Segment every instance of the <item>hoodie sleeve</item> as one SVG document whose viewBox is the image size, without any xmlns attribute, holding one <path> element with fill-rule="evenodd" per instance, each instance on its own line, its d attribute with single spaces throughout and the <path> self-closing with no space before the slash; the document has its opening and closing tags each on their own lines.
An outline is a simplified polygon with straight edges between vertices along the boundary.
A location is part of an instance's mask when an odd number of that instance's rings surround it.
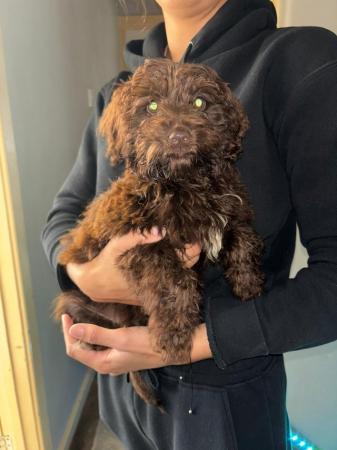
<svg viewBox="0 0 337 450">
<path fill-rule="evenodd" d="M 68 176 L 54 199 L 51 209 L 48 214 L 46 223 L 41 234 L 41 241 L 46 255 L 50 264 L 56 271 L 59 284 L 62 290 L 66 290 L 74 286 L 62 266 L 57 264 L 57 256 L 60 248 L 59 241 L 60 237 L 70 229 L 74 227 L 79 216 L 95 195 L 96 187 L 96 174 L 97 144 L 96 129 L 105 104 L 104 96 L 106 89 L 103 87 L 96 97 L 96 102 L 85 128 L 76 160 Z"/>
<path fill-rule="evenodd" d="M 324 65 L 307 76 L 297 85 L 288 102 L 282 119 L 278 137 L 278 147 L 286 166 L 293 207 L 296 214 L 302 244 L 309 251 L 308 267 L 300 270 L 294 279 L 290 279 L 258 297 L 246 303 L 239 301 L 232 293 L 224 277 L 214 270 L 205 275 L 205 318 L 210 346 L 217 365 L 221 368 L 242 359 L 271 354 L 279 354 L 290 351 L 316 346 L 337 340 L 337 59 Z"/>
<path fill-rule="evenodd" d="M 94 107 L 85 127 L 77 157 L 73 166 L 65 181 L 54 199 L 51 209 L 48 213 L 46 223 L 41 233 L 41 241 L 46 255 L 51 266 L 56 272 L 58 281 L 61 289 L 66 290 L 75 287 L 62 266 L 57 264 L 57 256 L 60 249 L 59 238 L 76 225 L 77 220 L 88 204 L 96 196 L 97 161 L 97 157 L 99 138 L 96 133 L 99 121 L 105 107 L 109 102 L 114 89 L 121 81 L 125 81 L 130 77 L 130 72 L 126 71 L 122 71 L 114 78 L 102 87 L 97 95 Z"/>
</svg>

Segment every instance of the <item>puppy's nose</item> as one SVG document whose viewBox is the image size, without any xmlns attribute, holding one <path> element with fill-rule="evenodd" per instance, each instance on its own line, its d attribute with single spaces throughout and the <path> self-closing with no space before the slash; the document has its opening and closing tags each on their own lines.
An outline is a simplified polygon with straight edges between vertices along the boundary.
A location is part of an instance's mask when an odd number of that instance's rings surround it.
<svg viewBox="0 0 337 450">
<path fill-rule="evenodd" d="M 170 145 L 176 147 L 188 144 L 190 141 L 190 136 L 188 132 L 183 130 L 178 129 L 171 132 L 169 136 L 169 141 Z"/>
</svg>

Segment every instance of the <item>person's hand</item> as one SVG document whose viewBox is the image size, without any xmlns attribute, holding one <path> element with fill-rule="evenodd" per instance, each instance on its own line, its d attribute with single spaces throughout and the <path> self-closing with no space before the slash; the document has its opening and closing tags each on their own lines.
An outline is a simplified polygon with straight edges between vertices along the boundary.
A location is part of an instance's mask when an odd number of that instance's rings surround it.
<svg viewBox="0 0 337 450">
<path fill-rule="evenodd" d="M 119 256 L 136 245 L 153 243 L 160 240 L 164 237 L 159 231 L 157 227 L 153 227 L 150 233 L 130 232 L 120 237 L 116 237 L 112 239 L 108 243 L 95 258 L 88 262 L 80 264 L 76 263 L 71 263 L 67 264 L 66 269 L 69 276 L 76 285 L 89 297 L 95 301 L 106 302 L 110 302 L 114 301 L 118 302 L 138 305 L 140 303 L 135 294 L 129 287 L 126 280 L 118 269 L 116 261 Z"/>
<path fill-rule="evenodd" d="M 97 372 L 103 374 L 119 375 L 127 372 L 160 367 L 168 365 L 176 365 L 189 363 L 190 361 L 164 361 L 159 353 L 155 352 L 151 347 L 148 327 L 142 326 L 137 326 L 114 329 L 108 329 L 91 324 L 74 324 L 68 315 L 62 315 L 62 323 L 67 355 L 93 369 Z M 191 355 L 191 360 L 193 362 L 213 357 L 209 346 L 205 324 L 200 324 L 195 330 L 193 337 Z M 108 350 L 97 351 L 81 348 L 80 343 L 81 341 L 93 344 L 102 345 L 108 347 Z"/>
<path fill-rule="evenodd" d="M 185 267 L 190 268 L 194 266 L 198 261 L 201 253 L 201 247 L 199 243 L 195 243 L 193 244 L 189 244 L 185 245 L 185 249 L 184 252 L 179 252 L 181 251 L 177 250 L 177 253 L 180 259 Z"/>
<path fill-rule="evenodd" d="M 138 305 L 141 303 L 119 270 L 116 264 L 116 260 L 121 254 L 139 244 L 147 244 L 156 242 L 162 239 L 166 233 L 164 229 L 161 233 L 157 227 L 153 227 L 150 233 L 131 232 L 123 236 L 113 238 L 109 242 L 93 260 L 83 264 L 71 263 L 67 264 L 66 269 L 69 276 L 78 288 L 94 301 L 103 302 L 114 302 Z M 186 246 L 186 251 L 178 254 L 186 267 L 192 267 L 198 260 L 200 255 L 201 249 L 199 244 L 191 244 Z"/>
</svg>

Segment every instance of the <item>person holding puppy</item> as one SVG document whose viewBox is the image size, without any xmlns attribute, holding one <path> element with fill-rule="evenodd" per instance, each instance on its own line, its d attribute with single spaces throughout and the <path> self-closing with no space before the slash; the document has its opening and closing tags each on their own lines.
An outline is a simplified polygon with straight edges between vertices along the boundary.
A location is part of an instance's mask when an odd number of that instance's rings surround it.
<svg viewBox="0 0 337 450">
<path fill-rule="evenodd" d="M 67 354 L 98 372 L 100 418 L 120 437 L 127 449 L 144 450 L 220 449 L 243 450 L 289 449 L 289 425 L 286 407 L 286 377 L 283 359 L 284 352 L 320 345 L 337 339 L 336 319 L 337 273 L 337 219 L 336 212 L 337 188 L 336 115 L 337 93 L 337 37 L 325 29 L 314 27 L 276 28 L 276 12 L 270 0 L 203 0 L 199 1 L 157 0 L 163 11 L 164 22 L 150 31 L 144 41 L 132 41 L 126 46 L 125 58 L 131 73 L 147 58 L 167 57 L 174 61 L 208 64 L 227 82 L 244 107 L 250 122 L 241 157 L 237 164 L 255 212 L 255 228 L 265 242 L 263 268 L 266 278 L 265 293 L 243 304 L 232 293 L 219 267 L 212 267 L 203 274 L 204 322 L 195 329 L 191 354 L 191 365 L 186 361 L 165 363 L 151 347 L 147 327 L 134 327 L 111 330 L 88 324 L 73 324 L 69 316 L 62 318 Z M 155 227 L 146 236 L 135 232 L 112 239 L 96 258 L 85 264 L 68 264 L 66 268 L 57 265 L 58 239 L 74 225 L 88 203 L 123 172 L 123 164 L 112 168 L 105 156 L 105 142 L 96 135 L 97 126 L 117 82 L 129 75 L 123 72 L 102 88 L 97 97 L 96 106 L 88 123 L 76 162 L 53 204 L 42 237 L 47 256 L 57 272 L 61 288 L 66 291 L 75 285 L 94 301 L 140 304 L 115 266 L 117 257 L 133 246 L 161 240 L 165 232 Z M 160 394 L 167 406 L 166 415 L 143 402 L 133 391 L 125 374 L 142 369 L 147 380 Z M 301 240 L 309 254 L 308 268 L 301 270 L 293 280 L 288 279 L 294 249 L 296 222 L 299 226 Z M 193 242 L 186 250 L 184 265 L 192 268 L 197 262 L 202 249 Z M 77 345 L 78 339 L 94 344 L 108 346 L 109 350 L 97 352 L 82 349 Z"/>
</svg>

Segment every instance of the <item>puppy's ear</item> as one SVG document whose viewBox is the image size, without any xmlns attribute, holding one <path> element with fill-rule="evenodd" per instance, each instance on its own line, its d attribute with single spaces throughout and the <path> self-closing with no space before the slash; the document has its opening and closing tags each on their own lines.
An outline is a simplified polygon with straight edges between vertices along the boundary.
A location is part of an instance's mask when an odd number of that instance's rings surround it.
<svg viewBox="0 0 337 450">
<path fill-rule="evenodd" d="M 249 127 L 249 121 L 242 105 L 234 95 L 226 82 L 223 82 L 223 99 L 224 115 L 226 119 L 226 127 L 224 135 L 224 143 L 225 159 L 235 161 L 239 155 L 240 151 L 241 151 L 242 141 Z"/>
<path fill-rule="evenodd" d="M 113 92 L 110 102 L 105 108 L 99 122 L 97 132 L 106 140 L 106 156 L 110 158 L 112 164 L 115 165 L 119 162 L 121 158 L 128 156 L 130 150 L 128 141 L 130 137 L 129 130 L 129 123 L 131 116 L 130 110 L 131 100 L 131 85 L 129 80 L 121 83 Z"/>
</svg>

